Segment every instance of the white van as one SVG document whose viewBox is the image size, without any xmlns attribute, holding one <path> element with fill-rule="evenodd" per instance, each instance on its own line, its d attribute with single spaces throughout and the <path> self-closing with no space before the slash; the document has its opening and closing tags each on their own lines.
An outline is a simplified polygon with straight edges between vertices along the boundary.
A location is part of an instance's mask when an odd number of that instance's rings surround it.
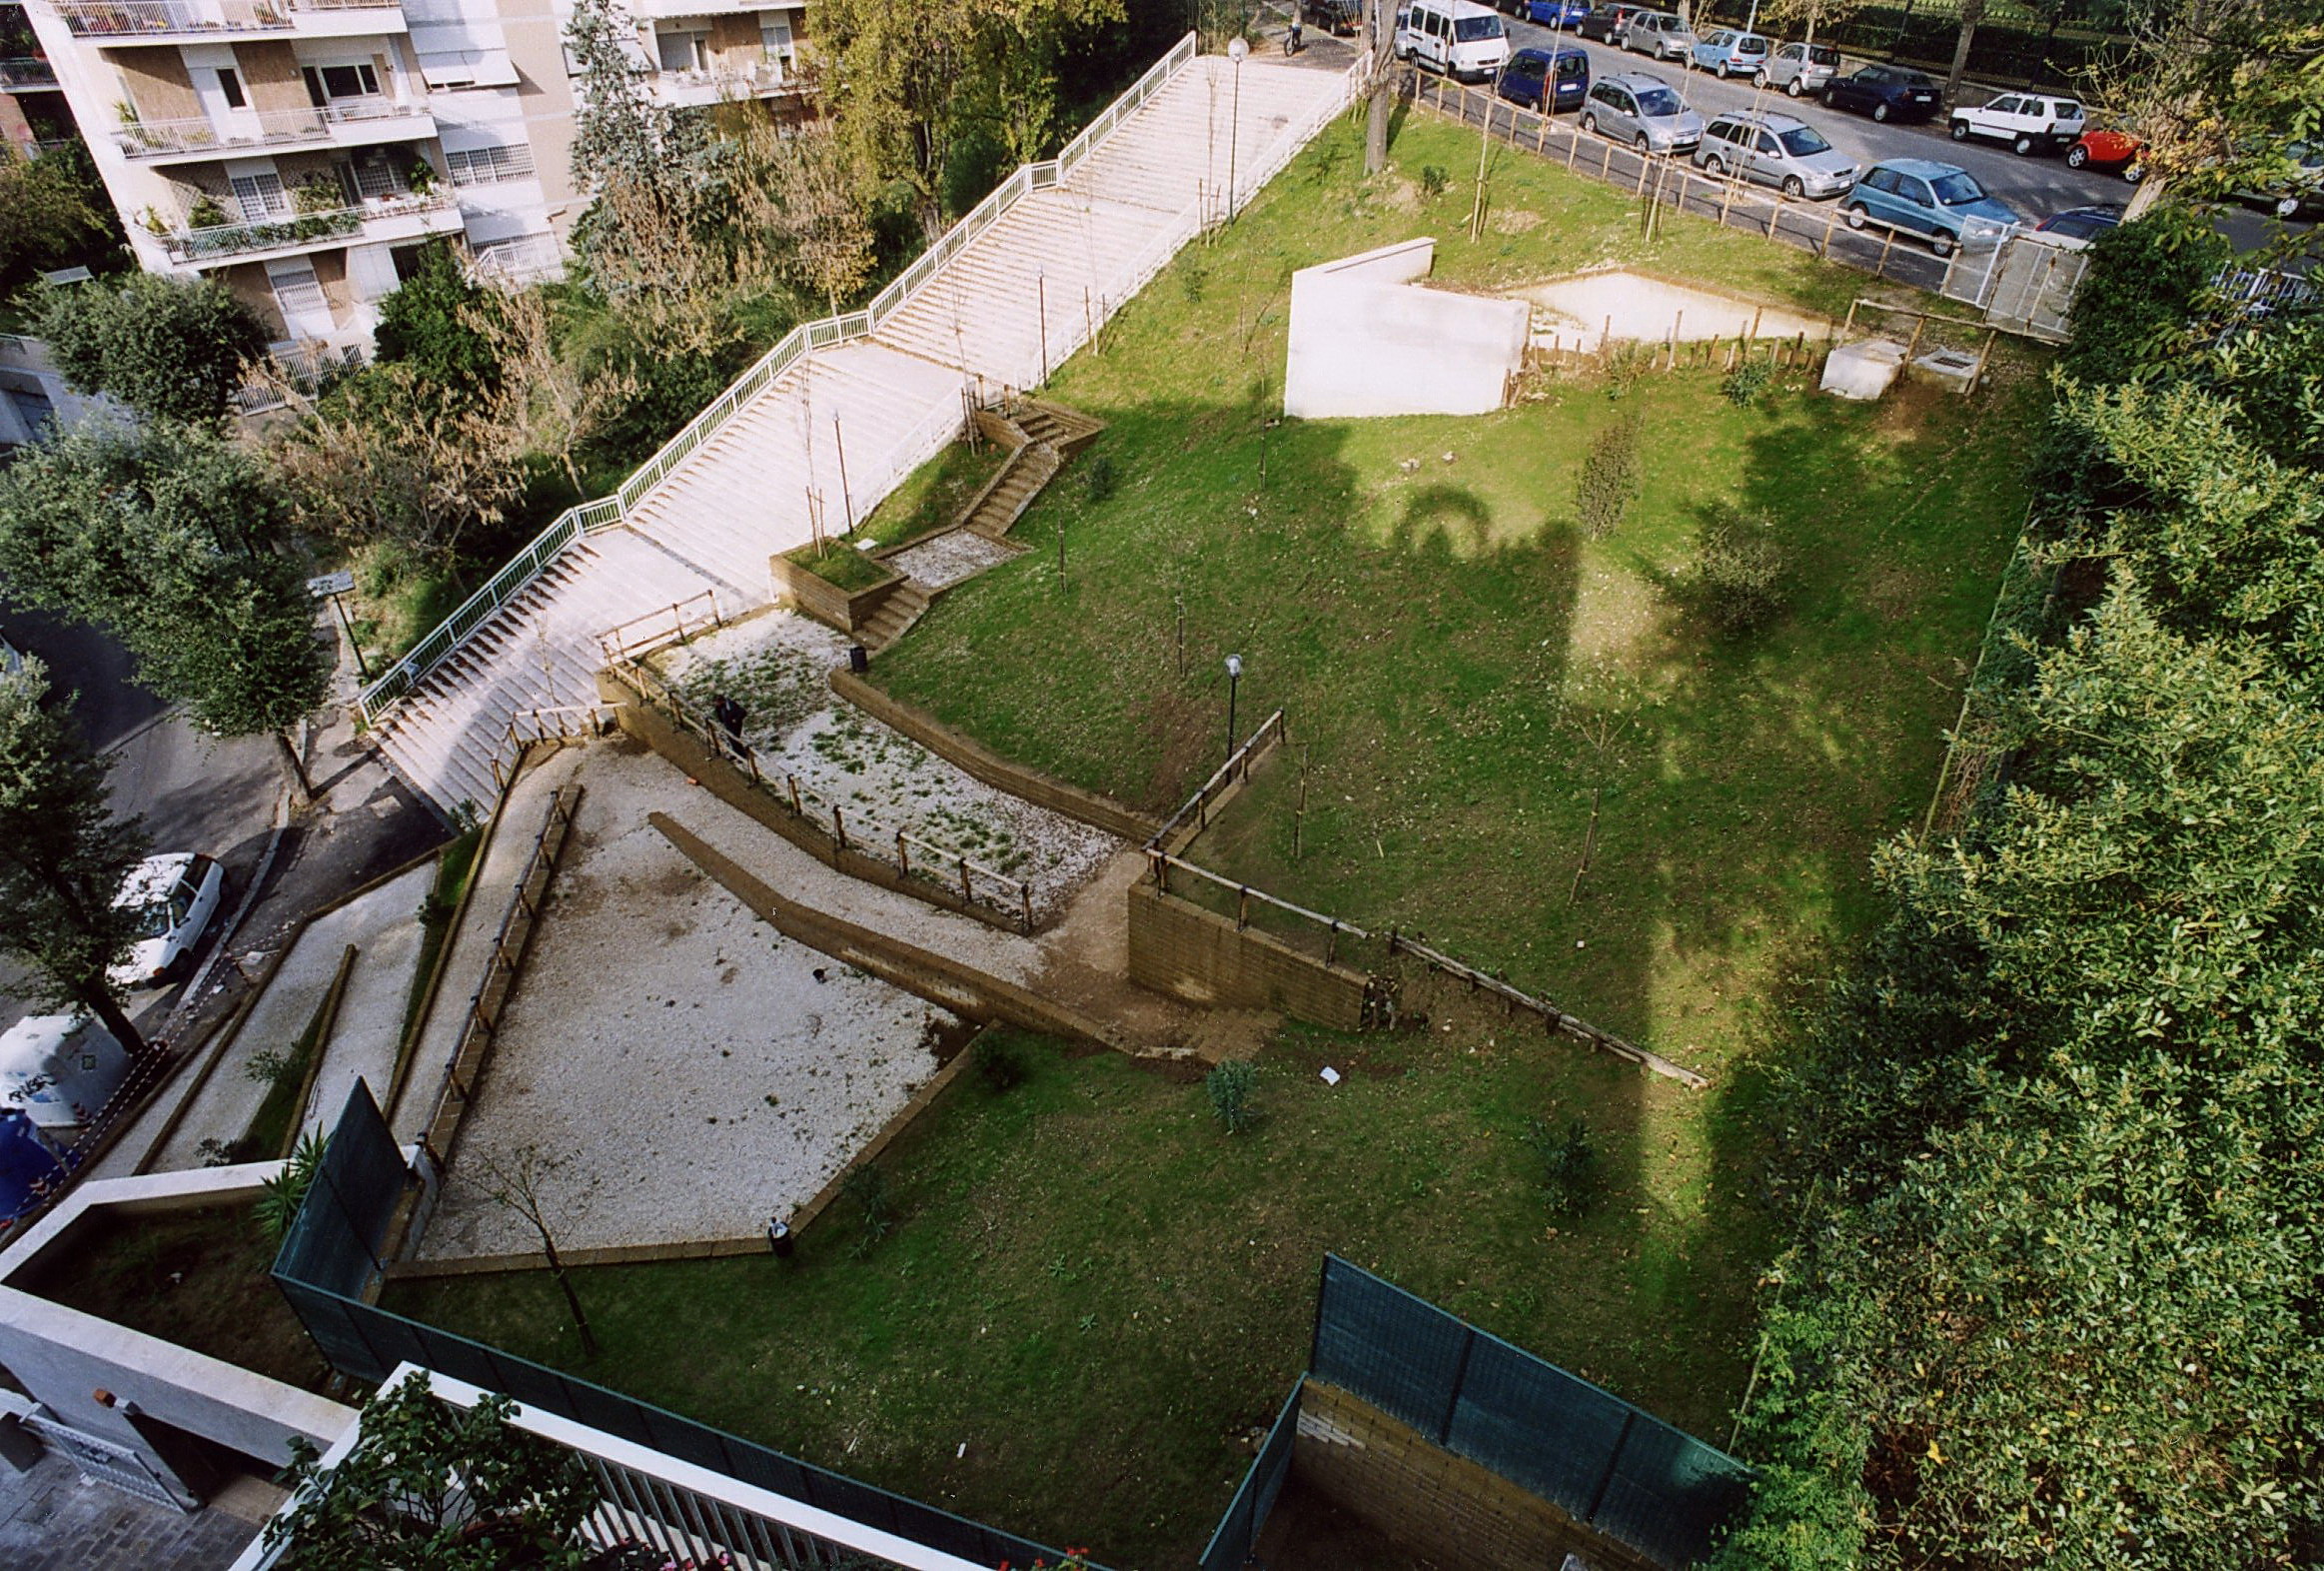
<svg viewBox="0 0 2324 1571">
<path fill-rule="evenodd" d="M 1473 0 L 1417 0 L 1398 15 L 1393 47 L 1395 55 L 1459 79 L 1492 79 L 1500 70 L 1510 55 L 1507 26 L 1498 12 Z"/>
<path fill-rule="evenodd" d="M 0 1034 L 0 1106 L 20 1107 L 36 1127 L 66 1131 L 90 1121 L 105 1105 L 126 1076 L 131 1057 L 104 1026 L 85 1013 L 28 1017 Z"/>
</svg>

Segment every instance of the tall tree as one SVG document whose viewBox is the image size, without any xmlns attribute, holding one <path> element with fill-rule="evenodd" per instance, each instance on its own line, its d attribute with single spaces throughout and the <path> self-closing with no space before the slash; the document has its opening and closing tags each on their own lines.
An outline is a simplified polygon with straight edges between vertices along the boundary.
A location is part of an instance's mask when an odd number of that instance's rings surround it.
<svg viewBox="0 0 2324 1571">
<path fill-rule="evenodd" d="M 2117 95 L 2128 118 L 2145 140 L 2142 182 L 2131 203 L 2131 217 L 2141 216 L 2171 190 L 2201 201 L 2239 191 L 2288 189 L 2307 176 L 2299 161 L 2324 127 L 2324 0 L 2212 0 L 2206 4 L 2175 9 L 2162 24 L 2140 28 Z"/>
<path fill-rule="evenodd" d="M 1957 104 L 1975 34 L 1985 16 L 1987 0 L 1960 0 L 1954 50 L 1941 98 L 1942 103 L 1949 107 Z"/>
<path fill-rule="evenodd" d="M 383 300 L 373 341 L 378 361 L 409 366 L 418 377 L 457 404 L 490 392 L 499 372 L 493 342 L 477 320 L 490 314 L 493 296 L 468 278 L 448 244 L 438 241 L 423 247 L 417 269 Z"/>
<path fill-rule="evenodd" d="M 77 263 L 100 263 L 119 246 L 118 222 L 86 151 L 77 145 L 32 158 L 10 148 L 0 151 L 0 293 L 11 295 L 31 282 L 38 272 Z"/>
<path fill-rule="evenodd" d="M 251 363 L 265 354 L 268 340 L 263 323 L 223 283 L 213 279 L 182 279 L 139 272 L 112 284 L 89 283 L 48 290 L 37 314 L 37 332 L 49 343 L 62 374 L 81 392 L 108 394 L 149 417 L 192 424 L 214 424 L 223 418 Z"/>
<path fill-rule="evenodd" d="M 585 490 L 576 454 L 600 435 L 642 390 L 640 379 L 626 367 L 603 358 L 562 354 L 546 296 L 535 288 L 508 295 L 470 319 L 493 354 L 498 371 L 496 395 L 481 415 L 498 429 L 522 433 L 527 447 L 558 459 L 577 497 Z"/>
<path fill-rule="evenodd" d="M 138 913 L 115 907 L 114 897 L 147 848 L 141 821 L 117 821 L 109 806 L 106 785 L 110 762 L 89 752 L 49 703 L 49 673 L 38 659 L 27 658 L 19 672 L 0 678 L 0 896 L 10 915 L 0 926 L 0 946 L 31 967 L 27 985 L 40 1005 L 87 1009 L 135 1056 L 151 1051 L 122 1008 L 106 972 L 123 958 L 137 936 Z"/>
<path fill-rule="evenodd" d="M 1771 28 L 1786 28 L 1795 24 L 1801 28 L 1801 41 L 1813 43 L 1819 28 L 1827 28 L 1844 21 L 1863 6 L 1868 0 L 1764 0 L 1758 11 L 1759 20 Z"/>
</svg>

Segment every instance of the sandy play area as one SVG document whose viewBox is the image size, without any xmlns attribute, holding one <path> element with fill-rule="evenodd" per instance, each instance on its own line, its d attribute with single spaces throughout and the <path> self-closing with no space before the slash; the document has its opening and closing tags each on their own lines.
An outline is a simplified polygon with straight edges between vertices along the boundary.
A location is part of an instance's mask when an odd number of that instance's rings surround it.
<svg viewBox="0 0 2324 1571">
<path fill-rule="evenodd" d="M 1801 333 L 1819 343 L 1833 327 L 1827 319 L 1684 285 L 1619 268 L 1604 268 L 1513 290 L 1509 294 L 1534 305 L 1533 335 L 1538 344 L 1593 353 L 1613 342 L 1666 342 L 1674 333 L 1681 342 L 1734 338 L 1755 330 L 1764 339 L 1790 339 Z"/>
<path fill-rule="evenodd" d="M 747 1236 L 814 1195 L 939 1066 L 939 1038 L 958 1039 L 953 1016 L 780 935 L 689 863 L 644 818 L 677 786 L 677 776 L 652 757 L 612 757 L 610 746 L 588 752 L 604 768 L 586 773 L 587 794 L 478 1103 L 461 1134 L 441 1206 L 424 1240 L 427 1259 L 537 1250 L 538 1237 L 488 1195 L 491 1166 L 530 1144 L 565 1162 L 546 1195 L 563 1249 Z"/>
<path fill-rule="evenodd" d="M 775 610 L 655 656 L 653 661 L 692 703 L 706 711 L 713 694 L 725 692 L 744 706 L 746 735 L 767 775 L 794 772 L 802 786 L 846 806 L 851 822 L 859 812 L 887 834 L 901 827 L 1029 884 L 1036 920 L 1063 910 L 1072 893 L 1124 843 L 1100 830 L 986 786 L 830 694 L 824 676 L 845 658 L 840 636 L 802 617 Z"/>
</svg>

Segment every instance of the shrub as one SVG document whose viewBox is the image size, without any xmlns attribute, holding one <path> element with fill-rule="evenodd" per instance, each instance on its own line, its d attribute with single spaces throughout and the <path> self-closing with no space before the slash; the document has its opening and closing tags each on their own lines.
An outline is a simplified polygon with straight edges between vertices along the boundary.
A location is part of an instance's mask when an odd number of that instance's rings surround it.
<svg viewBox="0 0 2324 1571">
<path fill-rule="evenodd" d="M 256 1217 L 269 1238 L 280 1240 L 297 1216 L 325 1154 L 327 1142 L 323 1134 L 310 1130 L 302 1137 L 276 1175 L 263 1181 L 261 1194 L 254 1207 Z"/>
<path fill-rule="evenodd" d="M 1250 1062 L 1235 1060 L 1219 1064 L 1208 1073 L 1205 1083 L 1214 1114 L 1226 1127 L 1230 1134 L 1244 1132 L 1257 1115 L 1252 1100 L 1257 1071 Z"/>
<path fill-rule="evenodd" d="M 1110 456 L 1100 453 L 1091 456 L 1087 461 L 1082 474 L 1082 486 L 1087 501 L 1092 504 L 1102 504 L 1111 498 L 1118 488 L 1118 473 Z"/>
<path fill-rule="evenodd" d="M 1729 513 L 1714 518 L 1703 530 L 1694 571 L 1694 594 L 1700 610 L 1720 632 L 1731 635 L 1744 634 L 1763 626 L 1784 611 L 1788 594 L 1789 562 L 1780 538 L 1764 519 Z"/>
<path fill-rule="evenodd" d="M 1561 1131 L 1536 1118 L 1529 1126 L 1528 1139 L 1542 1158 L 1542 1183 L 1553 1215 L 1579 1218 L 1595 1207 L 1603 1188 L 1603 1173 L 1599 1154 L 1591 1142 L 1586 1119 L 1577 1117 Z"/>
<path fill-rule="evenodd" d="M 245 1066 L 247 1078 L 273 1086 L 294 1070 L 296 1063 L 294 1053 L 265 1047 L 254 1052 Z"/>
<path fill-rule="evenodd" d="M 1773 381 L 1774 367 L 1771 360 L 1746 360 L 1723 379 L 1722 392 L 1730 402 L 1740 407 L 1748 407 L 1764 394 Z"/>
<path fill-rule="evenodd" d="M 1180 269 L 1179 280 L 1183 296 L 1187 304 L 1199 304 L 1203 298 L 1208 278 L 1207 269 L 1190 264 Z"/>
<path fill-rule="evenodd" d="M 1620 528 L 1638 491 L 1638 451 L 1639 423 L 1634 419 L 1620 420 L 1592 440 L 1584 462 L 1577 498 L 1578 523 L 1586 536 L 1593 540 L 1608 538 Z"/>
<path fill-rule="evenodd" d="M 1432 199 L 1440 196 L 1448 189 L 1449 179 L 1447 172 L 1439 166 L 1427 165 L 1422 168 L 1419 177 L 1419 183 L 1425 195 Z"/>
<path fill-rule="evenodd" d="M 842 1184 L 842 1191 L 857 1209 L 858 1230 L 853 1252 L 858 1259 L 866 1255 L 893 1229 L 893 1214 L 885 1172 L 876 1163 L 866 1162 L 849 1173 Z"/>
<path fill-rule="evenodd" d="M 1015 1038 L 987 1033 L 978 1038 L 973 1048 L 975 1069 L 989 1089 L 997 1093 L 1006 1091 L 1023 1082 L 1029 1074 L 1029 1064 L 1021 1045 Z"/>
</svg>

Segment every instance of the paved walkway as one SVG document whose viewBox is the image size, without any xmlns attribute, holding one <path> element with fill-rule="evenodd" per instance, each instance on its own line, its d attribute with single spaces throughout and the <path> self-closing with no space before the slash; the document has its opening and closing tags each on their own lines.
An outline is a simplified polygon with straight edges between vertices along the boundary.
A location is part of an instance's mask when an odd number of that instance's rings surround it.
<svg viewBox="0 0 2324 1571">
<path fill-rule="evenodd" d="M 0 1565 L 11 1571 L 215 1571 L 230 1566 L 259 1531 L 259 1523 L 215 1506 L 189 1514 L 140 1499 L 104 1483 L 83 1481 L 75 1465 L 53 1452 L 25 1474 L 0 1466 Z"/>
</svg>

